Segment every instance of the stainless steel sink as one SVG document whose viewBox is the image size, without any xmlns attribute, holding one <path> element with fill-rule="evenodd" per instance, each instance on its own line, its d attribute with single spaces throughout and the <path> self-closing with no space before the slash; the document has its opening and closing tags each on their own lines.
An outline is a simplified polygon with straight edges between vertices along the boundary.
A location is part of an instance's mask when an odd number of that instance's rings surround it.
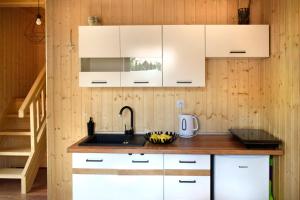
<svg viewBox="0 0 300 200">
<path fill-rule="evenodd" d="M 144 145 L 146 141 L 144 137 L 144 135 L 134 135 L 116 134 L 96 134 L 92 136 L 90 136 L 85 140 L 78 145 L 81 146 L 144 146 Z"/>
</svg>

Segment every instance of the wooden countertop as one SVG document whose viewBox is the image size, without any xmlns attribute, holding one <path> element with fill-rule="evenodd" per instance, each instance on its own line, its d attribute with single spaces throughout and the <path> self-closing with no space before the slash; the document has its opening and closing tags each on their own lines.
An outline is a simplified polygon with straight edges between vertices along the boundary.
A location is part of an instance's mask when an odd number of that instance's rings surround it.
<svg viewBox="0 0 300 200">
<path fill-rule="evenodd" d="M 113 146 L 79 146 L 78 144 L 86 138 L 86 137 L 69 147 L 68 150 L 69 153 L 137 153 L 166 154 L 204 154 L 243 155 L 283 155 L 283 149 L 247 149 L 246 147 L 230 134 L 223 134 L 217 135 L 213 135 L 198 135 L 190 139 L 178 138 L 174 143 L 166 145 L 162 145 L 152 144 L 148 142 L 142 147 L 135 147 Z"/>
</svg>

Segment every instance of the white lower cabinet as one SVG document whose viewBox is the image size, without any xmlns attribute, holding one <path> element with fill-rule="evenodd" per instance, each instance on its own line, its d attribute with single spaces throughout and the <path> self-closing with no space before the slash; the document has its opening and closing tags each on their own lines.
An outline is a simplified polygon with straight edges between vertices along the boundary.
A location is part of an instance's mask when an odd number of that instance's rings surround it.
<svg viewBox="0 0 300 200">
<path fill-rule="evenodd" d="M 107 175 L 85 174 L 73 174 L 73 200 L 163 200 L 163 176 L 153 176 L 119 175 Z"/>
<path fill-rule="evenodd" d="M 166 176 L 164 179 L 164 200 L 210 200 L 210 176 Z"/>
</svg>

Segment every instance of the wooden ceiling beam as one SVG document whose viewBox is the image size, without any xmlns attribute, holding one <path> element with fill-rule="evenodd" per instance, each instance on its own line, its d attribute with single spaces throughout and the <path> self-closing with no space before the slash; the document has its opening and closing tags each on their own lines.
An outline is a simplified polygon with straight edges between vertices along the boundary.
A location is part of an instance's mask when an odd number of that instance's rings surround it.
<svg viewBox="0 0 300 200">
<path fill-rule="evenodd" d="M 37 7 L 38 5 L 38 0 L 2 0 L 4 1 L 0 1 L 0 7 Z M 44 7 L 45 5 L 45 0 L 40 0 L 40 7 Z"/>
</svg>

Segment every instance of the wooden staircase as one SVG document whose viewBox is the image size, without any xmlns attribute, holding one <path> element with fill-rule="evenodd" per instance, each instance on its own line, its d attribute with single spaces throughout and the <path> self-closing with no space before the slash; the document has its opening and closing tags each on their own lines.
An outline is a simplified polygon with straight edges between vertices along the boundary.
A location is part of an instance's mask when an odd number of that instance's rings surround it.
<svg viewBox="0 0 300 200">
<path fill-rule="evenodd" d="M 8 106 L 0 122 L 0 179 L 21 179 L 21 193 L 27 193 L 31 188 L 36 176 L 37 172 L 46 153 L 46 113 L 45 106 L 46 92 L 45 67 L 39 74 L 31 89 L 26 97 L 13 99 Z"/>
</svg>

